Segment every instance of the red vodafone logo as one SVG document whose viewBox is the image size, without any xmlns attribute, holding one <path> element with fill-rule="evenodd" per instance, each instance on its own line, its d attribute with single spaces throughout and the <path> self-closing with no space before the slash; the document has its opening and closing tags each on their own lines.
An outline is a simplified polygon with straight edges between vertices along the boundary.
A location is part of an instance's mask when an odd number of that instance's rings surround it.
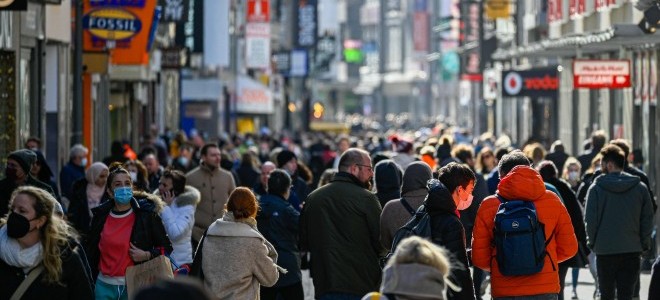
<svg viewBox="0 0 660 300">
<path fill-rule="evenodd" d="M 509 95 L 517 95 L 521 90 L 523 86 L 523 81 L 521 76 L 516 72 L 511 72 L 506 75 L 506 76 L 504 80 L 504 87 L 506 91 Z"/>
</svg>

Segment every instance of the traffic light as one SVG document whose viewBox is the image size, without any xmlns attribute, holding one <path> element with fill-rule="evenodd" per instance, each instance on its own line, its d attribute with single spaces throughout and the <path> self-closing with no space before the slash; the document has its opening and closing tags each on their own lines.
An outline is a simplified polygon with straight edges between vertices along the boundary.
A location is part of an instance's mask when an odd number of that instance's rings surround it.
<svg viewBox="0 0 660 300">
<path fill-rule="evenodd" d="M 313 117 L 316 119 L 320 119 L 323 117 L 324 111 L 325 110 L 324 105 L 320 102 L 316 102 L 313 106 Z"/>
</svg>

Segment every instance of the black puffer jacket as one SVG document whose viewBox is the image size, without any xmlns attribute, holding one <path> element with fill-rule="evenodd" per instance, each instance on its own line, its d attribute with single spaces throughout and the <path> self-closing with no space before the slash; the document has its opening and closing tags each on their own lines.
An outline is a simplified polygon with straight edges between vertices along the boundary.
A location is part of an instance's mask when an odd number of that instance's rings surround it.
<svg viewBox="0 0 660 300">
<path fill-rule="evenodd" d="M 425 202 L 425 208 L 431 218 L 432 242 L 445 248 L 451 253 L 451 258 L 453 267 L 450 280 L 462 288 L 460 292 L 448 291 L 448 299 L 475 299 L 474 287 L 470 274 L 466 250 L 466 241 L 464 228 L 456 212 L 456 206 L 449 190 L 441 183 L 436 179 L 431 179 L 428 184 L 429 190 L 429 194 Z"/>
<path fill-rule="evenodd" d="M 134 196 L 130 203 L 136 216 L 131 235 L 130 241 L 138 248 L 145 251 L 150 251 L 153 257 L 160 255 L 163 251 L 168 254 L 172 252 L 172 247 L 161 220 L 159 213 L 163 206 L 163 202 L 155 196 L 141 192 L 134 192 Z M 89 233 L 86 238 L 86 249 L 90 266 L 94 280 L 96 280 L 99 271 L 100 253 L 99 247 L 100 237 L 104 227 L 106 220 L 114 205 L 114 200 L 108 200 L 92 210 L 93 217 Z"/>
<path fill-rule="evenodd" d="M 590 251 L 588 249 L 584 218 L 584 209 L 577 199 L 576 195 L 573 191 L 568 183 L 555 177 L 556 178 L 548 178 L 543 181 L 549 183 L 556 187 L 560 194 L 563 202 L 571 218 L 571 220 L 579 246 L 584 251 L 583 253 L 588 255 Z M 568 260 L 561 263 L 560 264 L 575 268 L 584 268 L 588 262 L 581 258 L 577 257 L 579 251 L 575 256 Z"/>
<path fill-rule="evenodd" d="M 67 212 L 67 217 L 72 226 L 83 236 L 87 235 L 90 229 L 90 223 L 92 218 L 89 214 L 89 208 L 87 196 L 87 192 L 86 192 L 88 183 L 87 179 L 83 178 L 76 181 L 73 185 L 69 206 Z M 107 196 L 105 192 L 100 202 L 102 203 L 107 200 Z"/>
<path fill-rule="evenodd" d="M 93 285 L 85 254 L 81 246 L 73 240 L 66 246 L 61 249 L 62 265 L 62 273 L 60 281 L 63 285 L 47 283 L 43 281 L 46 270 L 43 271 L 28 288 L 21 299 L 64 299 L 79 300 L 94 299 Z M 0 259 L 0 282 L 2 282 L 2 288 L 0 288 L 0 300 L 10 299 L 14 292 L 25 278 L 23 269 L 7 265 L 4 261 Z"/>
</svg>

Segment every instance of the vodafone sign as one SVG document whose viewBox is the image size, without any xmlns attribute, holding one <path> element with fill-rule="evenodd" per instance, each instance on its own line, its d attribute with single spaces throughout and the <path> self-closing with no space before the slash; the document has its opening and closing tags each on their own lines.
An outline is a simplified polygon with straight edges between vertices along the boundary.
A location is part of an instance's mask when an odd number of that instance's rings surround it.
<svg viewBox="0 0 660 300">
<path fill-rule="evenodd" d="M 508 97 L 549 97 L 556 98 L 559 87 L 559 80 L 556 68 L 549 68 L 545 69 L 535 69 L 523 71 L 502 71 L 502 78 L 503 96 Z"/>
<path fill-rule="evenodd" d="M 594 89 L 607 88 L 614 89 L 631 87 L 630 72 L 630 60 L 575 60 L 573 63 L 574 78 L 573 82 L 574 88 L 585 88 Z"/>
</svg>

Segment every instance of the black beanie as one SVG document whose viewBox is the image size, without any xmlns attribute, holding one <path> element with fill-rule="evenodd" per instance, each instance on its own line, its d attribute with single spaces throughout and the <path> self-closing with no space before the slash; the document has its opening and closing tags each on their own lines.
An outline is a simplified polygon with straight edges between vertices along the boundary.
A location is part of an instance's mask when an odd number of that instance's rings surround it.
<svg viewBox="0 0 660 300">
<path fill-rule="evenodd" d="M 36 161 L 37 157 L 35 153 L 31 150 L 26 149 L 22 149 L 10 153 L 7 159 L 12 159 L 18 162 L 21 167 L 26 174 L 29 174 L 32 164 Z"/>
<path fill-rule="evenodd" d="M 287 150 L 283 150 L 276 156 L 278 168 L 281 168 L 283 165 L 296 158 L 296 155 L 291 151 Z"/>
</svg>

